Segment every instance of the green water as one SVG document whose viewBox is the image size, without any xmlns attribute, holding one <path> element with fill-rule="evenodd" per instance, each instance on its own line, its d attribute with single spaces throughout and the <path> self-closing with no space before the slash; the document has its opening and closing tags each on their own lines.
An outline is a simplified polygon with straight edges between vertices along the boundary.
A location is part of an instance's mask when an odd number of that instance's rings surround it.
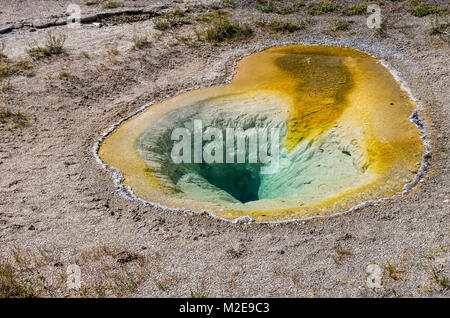
<svg viewBox="0 0 450 318">
<path fill-rule="evenodd" d="M 332 129 L 314 142 L 306 141 L 298 145 L 293 151 L 289 152 L 283 145 L 286 135 L 286 127 L 285 112 L 275 112 L 271 105 L 279 109 L 283 107 L 275 100 L 258 102 L 254 100 L 247 101 L 245 96 L 241 98 L 236 97 L 231 100 L 224 98 L 215 99 L 187 106 L 179 110 L 169 113 L 160 119 L 156 125 L 147 130 L 138 140 L 137 149 L 146 163 L 158 177 L 181 193 L 196 200 L 217 203 L 227 206 L 246 206 L 250 208 L 257 204 L 264 204 L 264 200 L 278 199 L 280 203 L 299 206 L 312 201 L 321 199 L 338 190 L 364 183 L 365 173 L 355 148 L 340 137 L 340 131 L 337 127 Z M 280 165 L 274 173 L 265 174 L 261 172 L 262 163 L 251 163 L 247 153 L 244 163 L 226 164 L 226 150 L 223 154 L 223 163 L 194 163 L 194 122 L 199 120 L 203 123 L 203 127 L 218 127 L 224 134 L 227 127 L 247 129 L 256 128 L 278 127 L 281 131 L 278 142 L 279 148 L 276 160 Z M 179 127 L 186 127 L 191 135 L 190 149 L 191 163 L 174 163 L 170 155 L 175 142 L 171 137 L 172 130 Z M 241 106 L 251 102 L 257 103 L 260 111 L 256 112 Z M 209 141 L 202 141 L 203 150 Z M 222 148 L 226 149 L 224 136 Z M 249 150 L 248 139 L 245 150 Z M 274 140 L 268 138 L 269 144 Z"/>
</svg>

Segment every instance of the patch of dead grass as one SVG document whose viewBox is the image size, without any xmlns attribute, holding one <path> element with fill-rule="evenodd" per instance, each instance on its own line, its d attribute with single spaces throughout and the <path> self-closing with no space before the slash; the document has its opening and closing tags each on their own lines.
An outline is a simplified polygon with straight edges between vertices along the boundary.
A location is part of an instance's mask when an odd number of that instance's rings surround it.
<svg viewBox="0 0 450 318">
<path fill-rule="evenodd" d="M 21 112 L 16 112 L 6 109 L 0 109 L 0 124 L 2 124 L 6 125 L 7 129 L 17 129 L 15 128 L 21 129 L 26 127 L 29 126 L 29 116 Z"/>
</svg>

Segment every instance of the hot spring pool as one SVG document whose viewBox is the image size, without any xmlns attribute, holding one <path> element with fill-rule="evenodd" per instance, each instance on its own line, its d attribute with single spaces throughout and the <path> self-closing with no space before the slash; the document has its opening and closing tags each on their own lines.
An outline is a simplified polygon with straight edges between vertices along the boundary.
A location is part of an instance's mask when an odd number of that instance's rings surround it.
<svg viewBox="0 0 450 318">
<path fill-rule="evenodd" d="M 252 217 L 256 221 L 277 221 L 327 215 L 345 211 L 360 203 L 391 196 L 402 191 L 405 184 L 412 180 L 419 169 L 424 149 L 420 131 L 409 119 L 416 106 L 387 68 L 371 56 L 350 48 L 294 45 L 283 47 L 275 47 L 247 56 L 238 62 L 235 76 L 229 84 L 191 91 L 150 106 L 143 112 L 119 125 L 101 143 L 98 154 L 107 166 L 117 168 L 123 174 L 123 182 L 140 199 L 174 209 L 205 211 L 229 220 L 245 215 Z M 238 142 L 247 153 L 239 153 Z M 265 154 L 266 161 L 262 160 L 261 154 Z"/>
</svg>

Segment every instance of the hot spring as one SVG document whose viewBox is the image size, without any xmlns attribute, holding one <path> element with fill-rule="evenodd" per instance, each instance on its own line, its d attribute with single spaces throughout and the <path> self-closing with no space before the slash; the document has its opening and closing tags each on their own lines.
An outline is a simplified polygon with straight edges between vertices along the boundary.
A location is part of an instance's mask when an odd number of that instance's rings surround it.
<svg viewBox="0 0 450 318">
<path fill-rule="evenodd" d="M 420 131 L 409 119 L 416 106 L 387 68 L 371 56 L 350 48 L 294 45 L 283 47 L 275 47 L 245 57 L 237 63 L 236 73 L 231 83 L 187 92 L 153 105 L 117 127 L 101 143 L 98 153 L 107 166 L 116 168 L 122 173 L 124 185 L 129 186 L 137 198 L 173 209 L 185 209 L 193 211 L 205 211 L 230 220 L 247 215 L 258 221 L 277 221 L 327 215 L 348 210 L 359 203 L 392 196 L 402 191 L 406 183 L 413 179 L 419 168 L 424 149 Z"/>
</svg>

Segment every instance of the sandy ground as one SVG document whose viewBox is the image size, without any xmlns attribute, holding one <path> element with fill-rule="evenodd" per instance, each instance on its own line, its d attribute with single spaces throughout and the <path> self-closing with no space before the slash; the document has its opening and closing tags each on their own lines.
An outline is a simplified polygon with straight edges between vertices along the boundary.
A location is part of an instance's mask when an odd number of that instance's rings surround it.
<svg viewBox="0 0 450 318">
<path fill-rule="evenodd" d="M 87 22 L 79 29 L 70 29 L 55 22 L 64 21 L 67 4 L 80 3 L 84 21 L 90 21 L 97 13 L 133 10 L 142 10 L 159 14 L 173 10 L 177 6 L 194 16 L 215 9 L 211 1 L 125 1 L 125 6 L 111 10 L 104 9 L 100 1 L 51 1 L 0 1 L 0 37 L 5 46 L 3 52 L 12 61 L 29 58 L 25 51 L 30 45 L 43 44 L 48 31 L 66 35 L 66 54 L 31 61 L 32 69 L 1 80 L 0 103 L 0 108 L 29 115 L 29 126 L 19 129 L 0 123 L 0 251 L 3 263 L 11 263 L 19 281 L 41 296 L 138 297 L 242 296 L 251 297 L 448 297 L 450 293 L 444 279 L 450 275 L 449 142 L 449 34 L 428 35 L 434 17 L 414 17 L 408 11 L 408 1 L 383 1 L 382 11 L 385 29 L 381 35 L 366 27 L 366 17 L 358 15 L 346 17 L 337 12 L 312 17 L 304 7 L 292 14 L 261 13 L 254 1 L 236 1 L 233 9 L 218 1 L 213 2 L 232 13 L 232 19 L 250 23 L 256 34 L 250 39 L 214 46 L 197 39 L 194 29 L 201 29 L 207 26 L 196 22 L 160 31 L 153 29 L 154 19 L 99 28 Z M 429 171 L 410 194 L 361 211 L 324 219 L 274 226 L 256 224 L 238 225 L 219 222 L 206 215 L 187 216 L 149 209 L 128 200 L 118 194 L 110 176 L 96 161 L 92 151 L 94 144 L 109 127 L 149 102 L 189 88 L 221 82 L 233 72 L 233 63 L 238 58 L 266 47 L 285 42 L 348 45 L 364 50 L 388 62 L 399 74 L 423 106 L 421 116 L 425 122 L 432 153 Z M 266 32 L 253 24 L 261 18 L 272 20 L 306 21 L 306 29 L 288 33 Z M 69 264 L 78 264 L 81 270 L 82 289 L 74 291 L 66 287 L 66 269 Z M 383 271 L 381 287 L 372 289 L 366 286 L 368 264 L 378 264 Z M 352 20 L 349 31 L 329 32 L 330 25 L 338 20 Z M 147 36 L 151 45 L 140 50 L 132 50 L 132 38 Z M 447 1 L 425 1 L 445 6 Z M 339 1 L 347 6 L 351 1 Z M 440 18 L 448 21 L 448 15 Z"/>
</svg>

